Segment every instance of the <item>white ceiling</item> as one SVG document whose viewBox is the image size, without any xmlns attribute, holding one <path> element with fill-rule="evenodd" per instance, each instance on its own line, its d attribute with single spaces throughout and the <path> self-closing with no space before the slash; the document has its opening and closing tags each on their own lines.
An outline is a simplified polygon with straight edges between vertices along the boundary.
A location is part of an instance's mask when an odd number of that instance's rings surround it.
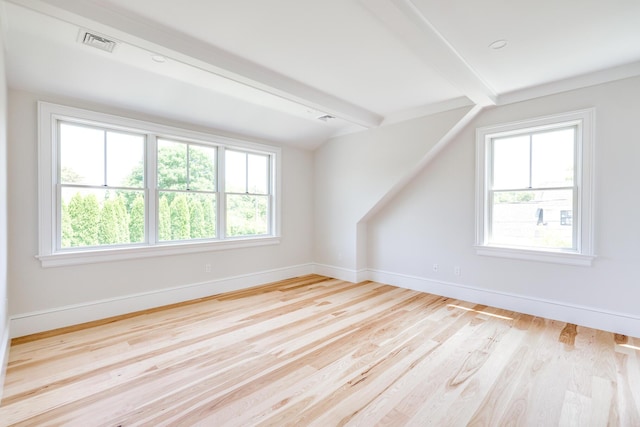
<svg viewBox="0 0 640 427">
<path fill-rule="evenodd" d="M 0 0 L 7 57 L 7 73 L 10 87 L 93 101 L 256 138 L 313 149 L 330 137 L 466 105 L 502 104 L 640 74 L 640 0 L 539 0 L 533 1 L 469 0 L 221 0 Z M 112 54 L 78 43 L 79 34 L 85 29 L 119 42 Z M 507 39 L 508 45 L 499 51 L 489 48 L 490 42 Z M 164 64 L 152 60 L 153 53 L 165 56 Z M 323 121 L 317 119 L 326 113 L 337 118 Z"/>
</svg>

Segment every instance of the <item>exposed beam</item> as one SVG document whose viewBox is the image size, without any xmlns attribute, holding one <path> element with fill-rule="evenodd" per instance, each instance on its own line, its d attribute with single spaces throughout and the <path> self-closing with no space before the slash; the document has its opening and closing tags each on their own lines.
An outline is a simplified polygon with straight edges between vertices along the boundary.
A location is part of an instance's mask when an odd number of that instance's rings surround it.
<svg viewBox="0 0 640 427">
<path fill-rule="evenodd" d="M 388 125 L 420 117 L 436 114 L 442 112 L 464 107 L 471 106 L 474 104 L 471 100 L 466 97 L 460 97 L 407 110 L 397 112 L 386 116 L 382 125 Z"/>
<path fill-rule="evenodd" d="M 160 25 L 138 18 L 133 18 L 124 15 L 118 11 L 92 1 L 62 0 L 7 0 L 13 3 L 85 28 L 106 34 L 128 44 L 169 57 L 177 61 L 273 95 L 368 128 L 378 126 L 383 118 L 377 114 L 309 86 L 204 42 Z"/>
<path fill-rule="evenodd" d="M 420 11 L 411 0 L 361 0 L 362 4 L 375 16 L 393 33 L 397 36 L 423 60 L 433 68 L 475 104 L 482 106 L 496 105 L 497 96 L 493 90 L 429 21 Z"/>
</svg>

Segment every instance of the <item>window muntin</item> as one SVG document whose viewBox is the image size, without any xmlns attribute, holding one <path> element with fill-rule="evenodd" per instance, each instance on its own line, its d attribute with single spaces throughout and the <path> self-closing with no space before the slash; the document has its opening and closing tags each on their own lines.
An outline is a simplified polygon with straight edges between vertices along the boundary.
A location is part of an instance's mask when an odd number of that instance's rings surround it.
<svg viewBox="0 0 640 427">
<path fill-rule="evenodd" d="M 589 266 L 594 258 L 593 205 L 593 170 L 594 108 L 510 123 L 477 128 L 476 191 L 476 252 L 482 255 Z"/>
<path fill-rule="evenodd" d="M 278 243 L 278 219 L 279 205 L 275 191 L 279 168 L 277 161 L 280 150 L 274 147 L 83 110 L 39 102 L 39 230 L 40 249 L 38 257 L 44 266 L 62 265 L 151 256 L 160 252 L 165 255 Z M 268 203 L 254 203 L 254 211 L 259 210 L 262 227 L 253 227 L 257 231 L 225 234 L 226 200 L 224 178 L 224 154 L 227 150 L 251 154 L 250 168 L 245 172 L 249 182 L 255 181 L 268 186 L 248 195 L 268 198 Z M 158 147 L 166 143 L 180 147 L 186 155 L 179 164 L 168 165 Z M 174 224 L 186 221 L 185 204 L 188 212 L 189 227 L 174 231 L 171 222 L 170 198 L 178 199 L 181 215 L 174 215 Z M 82 222 L 75 217 L 77 211 L 94 213 L 83 222 L 92 224 L 84 233 L 76 232 Z M 267 165 L 257 170 L 252 169 L 253 156 L 266 160 Z M 166 167 L 166 173 L 180 175 L 181 180 L 164 179 L 158 168 Z M 253 175 L 262 176 L 266 169 L 268 175 L 261 181 Z M 104 218 L 102 226 L 94 220 Z M 128 222 L 120 220 L 128 215 Z"/>
<path fill-rule="evenodd" d="M 577 235 L 574 231 L 574 225 L 561 221 L 561 213 L 572 213 L 577 207 L 575 180 L 575 149 L 578 126 L 574 125 L 569 127 L 539 131 L 528 131 L 520 134 L 490 138 L 489 147 L 491 160 L 490 181 L 491 185 L 488 191 L 489 205 L 489 244 L 532 248 L 575 251 L 577 247 Z"/>
</svg>

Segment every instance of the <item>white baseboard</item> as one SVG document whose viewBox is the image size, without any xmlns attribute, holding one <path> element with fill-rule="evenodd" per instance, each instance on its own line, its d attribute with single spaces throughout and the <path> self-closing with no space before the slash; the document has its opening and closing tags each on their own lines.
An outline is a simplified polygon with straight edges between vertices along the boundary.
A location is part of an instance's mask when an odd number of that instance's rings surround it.
<svg viewBox="0 0 640 427">
<path fill-rule="evenodd" d="M 10 329 L 12 338 L 79 324 L 134 312 L 237 290 L 313 273 L 313 264 L 308 264 L 299 265 L 202 282 L 148 292 L 60 307 L 53 309 L 16 315 L 10 318 Z"/>
<path fill-rule="evenodd" d="M 493 291 L 454 283 L 439 281 L 413 276 L 376 270 L 367 270 L 367 279 L 400 287 L 490 306 L 518 312 L 621 334 L 634 337 L 640 337 L 640 317 L 635 315 L 605 311 L 600 309 L 521 295 Z"/>
<path fill-rule="evenodd" d="M 9 322 L 7 322 L 5 330 L 3 331 L 0 343 L 0 402 L 2 401 L 4 385 L 4 382 L 6 374 L 6 370 L 9 358 L 10 342 L 10 333 Z"/>
<path fill-rule="evenodd" d="M 337 279 L 354 283 L 358 283 L 365 280 L 368 280 L 368 270 L 356 270 L 340 267 L 316 263 L 313 266 L 313 273 Z"/>
<path fill-rule="evenodd" d="M 454 283 L 438 281 L 420 277 L 377 270 L 355 270 L 321 264 L 305 264 L 181 286 L 172 288 L 102 300 L 12 316 L 0 344 L 0 361 L 6 365 L 10 339 L 31 334 L 106 318 L 223 293 L 313 273 L 356 283 L 366 280 L 371 280 L 396 286 L 505 309 L 636 337 L 640 337 L 640 317 L 631 314 L 610 312 L 599 309 L 532 297 L 488 290 Z M 2 370 L 0 381 L 4 378 Z"/>
</svg>

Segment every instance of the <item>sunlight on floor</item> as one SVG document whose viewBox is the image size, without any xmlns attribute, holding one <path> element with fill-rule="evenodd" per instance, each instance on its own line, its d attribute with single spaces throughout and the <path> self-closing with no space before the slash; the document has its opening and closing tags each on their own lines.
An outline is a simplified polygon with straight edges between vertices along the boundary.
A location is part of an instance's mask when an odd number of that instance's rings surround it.
<svg viewBox="0 0 640 427">
<path fill-rule="evenodd" d="M 453 304 L 449 304 L 446 306 L 462 309 L 462 310 L 471 311 L 487 315 L 489 316 L 507 320 L 513 320 L 513 318 L 512 317 L 497 315 L 498 314 L 489 313 L 485 311 L 476 310 L 474 309 L 461 306 Z"/>
<path fill-rule="evenodd" d="M 623 347 L 632 349 L 640 351 L 640 347 L 628 344 L 619 344 L 620 347 Z"/>
</svg>

